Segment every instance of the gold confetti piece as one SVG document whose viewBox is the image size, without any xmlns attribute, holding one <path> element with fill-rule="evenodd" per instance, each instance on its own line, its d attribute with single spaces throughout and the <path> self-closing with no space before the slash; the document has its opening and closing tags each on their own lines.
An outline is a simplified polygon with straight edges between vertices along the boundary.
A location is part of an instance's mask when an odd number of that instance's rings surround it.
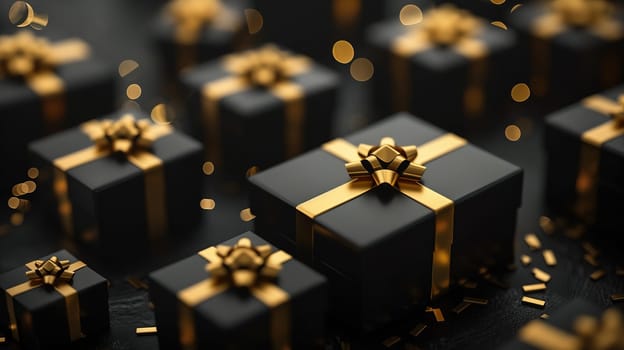
<svg viewBox="0 0 624 350">
<path fill-rule="evenodd" d="M 428 312 L 432 312 L 436 321 L 440 323 L 440 322 L 444 322 L 445 320 L 444 316 L 440 308 L 435 308 L 427 307 L 425 311 Z"/>
<path fill-rule="evenodd" d="M 589 264 L 595 267 L 598 267 L 599 265 L 598 261 L 597 261 L 595 256 L 588 253 L 587 252 L 584 256 L 584 260 Z"/>
<path fill-rule="evenodd" d="M 521 259 L 520 259 L 523 265 L 526 266 L 530 264 L 532 260 L 531 257 L 525 254 L 523 254 L 522 256 L 521 254 Z"/>
<path fill-rule="evenodd" d="M 332 53 L 335 60 L 340 63 L 345 64 L 349 63 L 353 60 L 355 52 L 353 46 L 349 41 L 343 40 L 339 40 L 334 43 L 332 49 Z"/>
<path fill-rule="evenodd" d="M 459 314 L 469 307 L 469 306 L 473 304 L 465 301 L 462 301 L 462 302 L 455 306 L 452 310 L 454 313 Z"/>
<path fill-rule="evenodd" d="M 410 334 L 414 337 L 418 337 L 427 327 L 427 325 L 422 323 L 418 323 L 410 332 Z"/>
<path fill-rule="evenodd" d="M 549 217 L 545 216 L 540 216 L 539 221 L 540 228 L 547 234 L 553 234 L 555 230 L 555 226 L 553 222 Z"/>
<path fill-rule="evenodd" d="M 36 179 L 39 175 L 39 171 L 37 168 L 33 167 L 31 168 L 29 168 L 27 172 L 27 176 L 31 179 Z"/>
<path fill-rule="evenodd" d="M 616 275 L 619 276 L 624 276 L 624 267 L 618 266 L 616 268 Z"/>
<path fill-rule="evenodd" d="M 543 319 L 549 319 L 550 317 L 550 315 L 546 313 L 544 313 L 540 315 L 540 318 Z"/>
<path fill-rule="evenodd" d="M 506 30 L 508 29 L 506 25 L 501 21 L 492 21 L 491 23 L 492 25 L 504 30 Z"/>
<path fill-rule="evenodd" d="M 587 242 L 583 242 L 582 244 L 582 248 L 589 254 L 595 257 L 599 255 L 599 250 L 594 247 L 591 243 Z"/>
<path fill-rule="evenodd" d="M 165 125 L 171 124 L 175 119 L 176 117 L 174 110 L 170 106 L 166 104 L 161 103 L 154 106 L 151 111 L 150 116 L 151 118 L 156 124 Z"/>
<path fill-rule="evenodd" d="M 135 333 L 138 335 L 152 335 L 157 333 L 157 327 L 153 326 L 154 327 L 140 327 L 136 328 Z"/>
<path fill-rule="evenodd" d="M 202 166 L 202 170 L 205 175 L 212 175 L 214 172 L 215 168 L 214 163 L 213 163 L 209 161 L 205 161 Z"/>
<path fill-rule="evenodd" d="M 24 1 L 15 1 L 12 5 L 9 10 L 9 18 L 10 22 L 20 28 L 29 26 L 36 30 L 40 30 L 48 24 L 48 15 L 35 12 L 33 7 L 28 3 Z"/>
<path fill-rule="evenodd" d="M 590 275 L 590 279 L 591 279 L 594 281 L 596 281 L 600 279 L 606 275 L 606 271 L 602 269 L 600 269 L 595 271 Z"/>
<path fill-rule="evenodd" d="M 523 296 L 521 300 L 522 302 L 522 303 L 531 305 L 538 306 L 543 308 L 545 304 L 545 301 L 540 299 L 530 297 L 526 296 Z"/>
<path fill-rule="evenodd" d="M 200 201 L 200 207 L 204 210 L 213 210 L 215 207 L 216 203 L 213 199 L 205 198 Z"/>
<path fill-rule="evenodd" d="M 389 348 L 398 343 L 401 339 L 400 337 L 396 336 L 392 336 L 383 341 L 383 345 L 388 348 Z"/>
<path fill-rule="evenodd" d="M 399 14 L 399 19 L 402 24 L 406 26 L 414 25 L 420 23 L 423 19 L 423 13 L 421 9 L 416 5 L 412 4 L 408 4 L 403 6 Z"/>
<path fill-rule="evenodd" d="M 131 84 L 127 87 L 126 92 L 127 97 L 131 100 L 135 100 L 139 98 L 142 94 L 142 90 L 139 84 L 134 83 L 132 84 Z"/>
<path fill-rule="evenodd" d="M 531 284 L 523 285 L 522 288 L 523 291 L 529 293 L 527 292 L 532 292 L 541 291 L 545 290 L 547 287 L 545 283 L 538 283 L 534 284 Z"/>
<path fill-rule="evenodd" d="M 529 233 L 524 236 L 524 240 L 527 245 L 533 250 L 541 249 L 541 242 L 537 236 L 533 233 Z"/>
<path fill-rule="evenodd" d="M 240 211 L 240 217 L 242 221 L 247 222 L 248 222 L 254 219 L 256 216 L 252 213 L 250 208 L 247 208 Z"/>
<path fill-rule="evenodd" d="M 538 268 L 533 268 L 532 270 L 532 274 L 533 274 L 535 278 L 541 281 L 546 283 L 546 282 L 550 281 L 551 277 L 550 274 L 549 274 Z"/>
<path fill-rule="evenodd" d="M 620 301 L 624 301 L 624 293 L 616 293 L 611 295 L 611 300 L 615 302 Z"/>
<path fill-rule="evenodd" d="M 263 27 L 263 16 L 257 9 L 249 8 L 244 10 L 244 15 L 245 15 L 249 33 L 254 34 L 258 33 Z"/>
<path fill-rule="evenodd" d="M 510 13 L 512 13 L 522 6 L 522 4 L 517 4 L 515 5 L 511 8 Z"/>
<path fill-rule="evenodd" d="M 548 266 L 555 266 L 557 263 L 556 257 L 553 251 L 549 249 L 547 249 L 543 251 L 543 255 L 545 262 Z"/>
<path fill-rule="evenodd" d="M 471 297 L 464 297 L 463 300 L 465 302 L 473 304 L 486 305 L 488 304 L 488 299 Z"/>
<path fill-rule="evenodd" d="M 118 72 L 121 77 L 124 77 L 131 73 L 139 67 L 139 65 L 137 61 L 130 59 L 126 59 L 121 62 L 118 67 Z"/>
<path fill-rule="evenodd" d="M 356 58 L 351 64 L 350 69 L 350 73 L 353 79 L 360 82 L 364 82 L 369 80 L 373 76 L 374 72 L 374 68 L 373 64 L 369 59 L 365 58 Z"/>
</svg>

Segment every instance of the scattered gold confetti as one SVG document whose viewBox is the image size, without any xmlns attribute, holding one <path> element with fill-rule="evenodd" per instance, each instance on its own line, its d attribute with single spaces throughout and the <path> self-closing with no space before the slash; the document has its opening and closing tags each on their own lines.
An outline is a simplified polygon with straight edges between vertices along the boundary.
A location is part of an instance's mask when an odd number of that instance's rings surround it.
<svg viewBox="0 0 624 350">
<path fill-rule="evenodd" d="M 260 169 L 258 166 L 251 166 L 246 172 L 246 176 L 249 177 L 256 174 Z"/>
<path fill-rule="evenodd" d="M 248 222 L 254 219 L 255 217 L 256 216 L 252 213 L 250 208 L 247 208 L 240 211 L 240 217 L 242 221 L 247 222 Z"/>
<path fill-rule="evenodd" d="M 36 13 L 33 8 L 30 4 L 24 1 L 15 1 L 11 6 L 9 10 L 9 19 L 11 23 L 21 28 L 29 26 L 36 30 L 40 30 L 48 24 L 48 15 L 44 14 Z"/>
<path fill-rule="evenodd" d="M 459 314 L 469 307 L 472 303 L 462 301 L 452 309 L 453 312 L 457 314 Z"/>
<path fill-rule="evenodd" d="M 209 161 L 205 161 L 202 166 L 202 170 L 205 175 L 211 175 L 214 173 L 215 167 L 213 163 Z"/>
<path fill-rule="evenodd" d="M 549 274 L 538 268 L 533 268 L 532 270 L 532 274 L 533 274 L 535 278 L 543 282 L 549 282 L 551 278 L 550 274 Z"/>
<path fill-rule="evenodd" d="M 418 337 L 427 327 L 427 325 L 422 323 L 418 323 L 410 332 L 410 334 L 414 337 Z"/>
<path fill-rule="evenodd" d="M 589 264 L 595 267 L 598 267 L 599 265 L 598 261 L 597 261 L 595 256 L 588 253 L 587 253 L 585 254 L 584 255 L 584 260 Z"/>
<path fill-rule="evenodd" d="M 353 60 L 355 52 L 353 47 L 349 41 L 343 40 L 339 40 L 334 43 L 332 49 L 332 53 L 335 60 L 340 63 L 345 64 L 349 63 Z"/>
<path fill-rule="evenodd" d="M 200 201 L 200 207 L 204 210 L 210 210 L 214 209 L 216 204 L 214 200 L 212 199 L 205 198 Z"/>
<path fill-rule="evenodd" d="M 521 256 L 521 261 L 524 266 L 526 266 L 530 264 L 532 260 L 531 257 L 525 254 L 524 254 L 522 255 Z"/>
<path fill-rule="evenodd" d="M 135 333 L 138 335 L 152 335 L 157 333 L 157 327 L 138 327 L 137 329 L 136 327 Z"/>
<path fill-rule="evenodd" d="M 428 312 L 432 312 L 436 321 L 436 322 L 441 323 L 439 322 L 444 322 L 445 320 L 444 316 L 440 308 L 435 308 L 427 307 L 425 311 Z"/>
<path fill-rule="evenodd" d="M 622 301 L 624 301 L 624 293 L 616 293 L 611 295 L 611 300 L 615 302 Z"/>
<path fill-rule="evenodd" d="M 509 125 L 505 128 L 505 136 L 508 140 L 513 142 L 518 141 L 521 137 L 522 133 L 520 128 L 516 125 L 513 124 Z"/>
<path fill-rule="evenodd" d="M 491 3 L 496 5 L 500 5 L 504 4 L 506 0 L 490 0 Z"/>
<path fill-rule="evenodd" d="M 550 317 L 550 315 L 546 313 L 544 313 L 540 315 L 540 318 L 543 319 L 549 319 Z"/>
<path fill-rule="evenodd" d="M 522 4 L 517 4 L 515 5 L 511 8 L 510 13 L 512 13 L 516 10 L 522 6 Z"/>
<path fill-rule="evenodd" d="M 473 304 L 486 305 L 488 304 L 488 299 L 472 297 L 464 297 L 463 300 L 465 302 Z"/>
<path fill-rule="evenodd" d="M 139 84 L 134 83 L 132 84 L 131 84 L 127 87 L 126 92 L 127 97 L 131 100 L 135 100 L 139 98 L 141 96 L 142 90 Z"/>
<path fill-rule="evenodd" d="M 533 233 L 529 233 L 524 236 L 524 240 L 527 245 L 533 250 L 541 249 L 541 246 L 542 248 L 541 242 L 537 236 Z"/>
<path fill-rule="evenodd" d="M 399 18 L 401 23 L 406 26 L 413 25 L 420 23 L 423 19 L 423 13 L 421 9 L 416 5 L 412 4 L 404 5 L 400 11 Z"/>
<path fill-rule="evenodd" d="M 126 59 L 121 62 L 118 67 L 118 72 L 121 77 L 124 77 L 131 73 L 139 67 L 139 63 L 134 60 L 130 59 Z"/>
<path fill-rule="evenodd" d="M 555 266 L 557 263 L 556 257 L 553 251 L 549 249 L 547 249 L 543 251 L 543 255 L 545 263 L 549 266 Z"/>
<path fill-rule="evenodd" d="M 595 257 L 599 255 L 599 252 L 591 243 L 587 242 L 583 242 L 582 244 L 582 248 L 589 254 Z"/>
<path fill-rule="evenodd" d="M 530 293 L 530 292 L 534 292 L 546 290 L 547 287 L 545 283 L 537 283 L 535 284 L 531 284 L 523 285 L 522 288 L 523 292 Z"/>
<path fill-rule="evenodd" d="M 602 269 L 600 269 L 595 271 L 590 275 L 590 279 L 591 279 L 594 281 L 596 281 L 602 278 L 606 275 L 606 271 Z"/>
<path fill-rule="evenodd" d="M 521 300 L 523 304 L 528 304 L 541 307 L 543 308 L 545 304 L 545 301 L 540 299 L 530 297 L 526 296 L 523 296 Z"/>
<path fill-rule="evenodd" d="M 172 108 L 165 104 L 161 103 L 154 106 L 151 111 L 150 116 L 152 120 L 157 124 L 165 125 L 170 124 L 175 120 L 175 114 Z"/>
<path fill-rule="evenodd" d="M 554 233 L 555 228 L 554 224 L 550 218 L 546 216 L 540 216 L 539 221 L 540 228 L 547 234 L 551 234 Z"/>
<path fill-rule="evenodd" d="M 515 85 L 514 85 L 512 89 L 511 90 L 511 95 L 512 99 L 516 102 L 524 102 L 529 99 L 531 93 L 528 85 L 524 83 L 519 83 Z"/>
<path fill-rule="evenodd" d="M 369 80 L 373 75 L 374 71 L 374 67 L 371 61 L 366 58 L 357 58 L 351 63 L 350 70 L 351 76 L 357 81 L 364 82 Z"/>
<path fill-rule="evenodd" d="M 249 8 L 244 10 L 245 15 L 249 33 L 254 34 L 258 33 L 263 27 L 263 17 L 261 13 L 255 9 Z"/>
<path fill-rule="evenodd" d="M 383 341 L 383 345 L 388 348 L 389 348 L 398 343 L 401 339 L 400 337 L 396 336 L 392 336 Z"/>
<path fill-rule="evenodd" d="M 31 167 L 33 168 L 29 168 L 27 172 L 27 176 L 31 179 L 36 179 L 39 175 L 39 170 L 37 168 Z"/>
<path fill-rule="evenodd" d="M 508 27 L 501 21 L 495 21 L 491 22 L 491 24 L 499 28 L 504 30 L 508 30 Z"/>
</svg>

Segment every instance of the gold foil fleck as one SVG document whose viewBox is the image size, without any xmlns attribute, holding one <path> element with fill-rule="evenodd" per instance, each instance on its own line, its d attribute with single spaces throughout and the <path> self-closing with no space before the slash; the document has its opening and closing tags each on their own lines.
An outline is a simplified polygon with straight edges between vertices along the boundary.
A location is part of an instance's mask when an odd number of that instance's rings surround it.
<svg viewBox="0 0 624 350">
<path fill-rule="evenodd" d="M 142 90 L 139 84 L 134 83 L 132 84 L 131 84 L 127 87 L 126 92 L 127 97 L 131 100 L 135 100 L 139 98 L 142 94 Z"/>
<path fill-rule="evenodd" d="M 488 299 L 472 297 L 464 297 L 463 300 L 465 302 L 473 304 L 486 305 L 488 304 Z"/>
<path fill-rule="evenodd" d="M 27 172 L 27 176 L 31 179 L 36 179 L 39 175 L 39 170 L 36 168 L 34 167 L 30 167 Z"/>
<path fill-rule="evenodd" d="M 462 301 L 452 309 L 453 312 L 457 314 L 459 314 L 469 307 L 472 303 Z"/>
<path fill-rule="evenodd" d="M 345 40 L 339 40 L 334 43 L 332 50 L 332 54 L 335 60 L 340 63 L 345 64 L 349 63 L 353 60 L 355 52 L 353 47 L 351 43 Z"/>
<path fill-rule="evenodd" d="M 134 60 L 130 59 L 126 59 L 121 62 L 118 67 L 118 72 L 121 77 L 124 77 L 131 73 L 139 67 L 139 63 Z"/>
<path fill-rule="evenodd" d="M 514 85 L 511 90 L 511 96 L 514 101 L 519 103 L 524 102 L 529 99 L 531 93 L 530 89 L 528 85 L 524 83 L 519 83 L 515 85 Z"/>
<path fill-rule="evenodd" d="M 212 175 L 214 172 L 215 168 L 214 163 L 213 163 L 209 161 L 205 161 L 202 166 L 202 170 L 205 175 Z"/>
<path fill-rule="evenodd" d="M 501 21 L 492 21 L 491 23 L 492 25 L 504 30 L 508 30 L 508 27 Z"/>
<path fill-rule="evenodd" d="M 512 13 L 522 6 L 522 4 L 517 4 L 515 5 L 511 8 L 510 13 Z"/>
<path fill-rule="evenodd" d="M 396 336 L 392 336 L 383 341 L 383 345 L 387 348 L 389 348 L 393 346 L 398 343 L 401 339 L 400 337 Z"/>
<path fill-rule="evenodd" d="M 594 281 L 596 281 L 602 278 L 606 275 L 606 271 L 602 269 L 600 269 L 595 271 L 590 275 L 590 279 L 591 279 Z"/>
<path fill-rule="evenodd" d="M 418 337 L 427 327 L 427 325 L 422 323 L 418 323 L 409 333 L 414 337 Z"/>
<path fill-rule="evenodd" d="M 252 213 L 250 208 L 246 208 L 240 211 L 240 217 L 242 221 L 247 222 L 248 222 L 254 219 L 255 217 L 256 216 Z"/>
<path fill-rule="evenodd" d="M 584 260 L 589 264 L 595 267 L 598 267 L 599 265 L 598 261 L 597 261 L 595 256 L 588 253 L 587 253 L 585 254 L 584 255 Z"/>
<path fill-rule="evenodd" d="M 538 268 L 533 268 L 532 270 L 532 274 L 533 274 L 535 278 L 541 281 L 546 283 L 546 282 L 550 281 L 551 277 L 551 275 Z"/>
<path fill-rule="evenodd" d="M 533 250 L 537 250 L 542 248 L 541 242 L 537 236 L 533 233 L 529 233 L 524 236 L 524 240 L 527 245 Z"/>
<path fill-rule="evenodd" d="M 417 5 L 411 4 L 407 4 L 401 8 L 399 15 L 399 20 L 403 25 L 408 26 L 414 25 L 420 23 L 423 19 L 423 13 L 421 9 Z"/>
<path fill-rule="evenodd" d="M 540 228 L 541 228 L 543 232 L 550 235 L 550 234 L 554 233 L 555 229 L 555 226 L 553 222 L 549 217 L 545 216 L 540 216 L 539 221 Z"/>
<path fill-rule="evenodd" d="M 545 283 L 538 283 L 534 284 L 530 284 L 524 285 L 522 287 L 523 292 L 527 293 L 541 291 L 546 290 L 547 287 Z"/>
<path fill-rule="evenodd" d="M 250 34 L 256 34 L 262 29 L 263 25 L 263 16 L 257 9 L 249 8 L 244 10 L 244 12 L 246 19 L 248 30 Z"/>
<path fill-rule="evenodd" d="M 534 298 L 526 296 L 523 296 L 521 300 L 523 302 L 521 303 L 537 306 L 543 308 L 545 304 L 545 300 Z"/>
<path fill-rule="evenodd" d="M 531 257 L 525 254 L 523 254 L 520 259 L 522 264 L 525 266 L 529 265 L 530 264 L 532 260 Z"/>
<path fill-rule="evenodd" d="M 516 125 L 512 124 L 506 127 L 504 132 L 507 139 L 508 140 L 514 142 L 518 141 L 521 138 L 522 132 L 520 128 Z"/>
<path fill-rule="evenodd" d="M 436 322 L 441 323 L 439 322 L 444 322 L 445 320 L 444 316 L 440 308 L 435 308 L 427 307 L 425 311 L 428 312 L 432 312 L 436 321 Z"/>
<path fill-rule="evenodd" d="M 543 255 L 545 263 L 549 266 L 555 266 L 557 263 L 556 257 L 553 251 L 549 249 L 547 249 L 543 251 Z"/>
<path fill-rule="evenodd" d="M 612 301 L 616 302 L 620 301 L 624 301 L 624 293 L 615 293 L 610 296 Z"/>
<path fill-rule="evenodd" d="M 135 333 L 138 335 L 152 335 L 157 333 L 157 327 L 153 326 L 154 327 L 140 327 L 136 328 Z"/>
<path fill-rule="evenodd" d="M 541 319 L 549 319 L 550 317 L 550 315 L 546 313 L 542 313 L 540 316 Z"/>
<path fill-rule="evenodd" d="M 374 68 L 373 64 L 369 59 L 365 58 L 356 58 L 351 64 L 350 69 L 350 73 L 353 79 L 360 82 L 364 82 L 369 80 L 373 76 L 374 72 Z"/>
</svg>

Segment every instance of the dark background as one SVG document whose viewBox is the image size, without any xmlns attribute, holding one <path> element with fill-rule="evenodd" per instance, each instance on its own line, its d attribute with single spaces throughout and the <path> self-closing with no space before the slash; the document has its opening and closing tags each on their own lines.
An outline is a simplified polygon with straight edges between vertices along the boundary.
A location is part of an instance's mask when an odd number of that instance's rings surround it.
<svg viewBox="0 0 624 350">
<path fill-rule="evenodd" d="M 618 250 L 604 243 L 599 260 L 608 275 L 597 282 L 590 280 L 589 275 L 595 268 L 583 262 L 582 241 L 596 239 L 591 233 L 582 239 L 570 238 L 579 230 L 563 226 L 551 235 L 544 234 L 538 223 L 539 216 L 546 214 L 543 204 L 544 155 L 542 141 L 543 109 L 530 100 L 522 104 L 513 103 L 509 96 L 509 108 L 492 127 L 462 134 L 473 143 L 525 169 L 522 209 L 519 216 L 516 244 L 516 270 L 496 277 L 499 283 L 475 276 L 476 288 L 457 288 L 454 293 L 439 302 L 447 319 L 445 323 L 435 323 L 431 313 L 420 313 L 374 333 L 356 336 L 345 334 L 338 328 L 331 328 L 328 337 L 328 348 L 366 347 L 417 348 L 493 348 L 508 341 L 522 325 L 546 312 L 550 313 L 573 298 L 581 296 L 603 307 L 611 305 L 610 294 L 624 292 L 624 278 L 615 274 Z M 73 244 L 43 220 L 42 212 L 54 209 L 40 207 L 34 202 L 22 225 L 10 226 L 4 212 L 0 225 L 0 271 L 5 271 L 60 248 L 66 248 L 110 280 L 111 332 L 83 344 L 86 348 L 103 349 L 157 349 L 157 336 L 136 336 L 134 328 L 155 325 L 146 290 L 132 287 L 127 278 L 144 279 L 149 272 L 195 253 L 199 250 L 253 228 L 251 223 L 240 220 L 239 212 L 248 206 L 244 191 L 238 192 L 218 184 L 213 178 L 220 175 L 217 168 L 215 175 L 205 177 L 204 196 L 216 200 L 215 210 L 204 211 L 201 225 L 182 241 L 170 247 L 166 254 L 138 256 L 130 264 L 119 258 L 103 258 Z M 49 25 L 42 32 L 82 37 L 92 44 L 96 56 L 116 67 L 123 59 L 134 59 L 140 64 L 139 68 L 119 81 L 119 106 L 125 102 L 125 88 L 132 83 L 141 84 L 143 95 L 136 102 L 148 113 L 156 103 L 170 102 L 162 93 L 158 58 L 150 42 L 150 24 L 163 1 L 85 0 L 30 1 L 36 11 L 49 14 Z M 334 135 L 341 135 L 362 127 L 370 121 L 369 83 L 359 83 L 350 78 L 347 65 L 332 65 L 344 78 L 334 130 Z M 546 292 L 533 295 L 547 300 L 545 308 L 541 309 L 521 304 L 521 284 L 536 283 L 530 272 L 531 266 L 538 266 L 554 276 Z M 527 231 L 537 233 L 545 248 L 553 249 L 559 263 L 554 267 L 546 267 L 540 252 L 530 252 L 522 240 Z M 488 305 L 473 305 L 458 315 L 450 311 L 465 295 L 489 299 Z M 504 134 L 505 126 L 513 123 L 521 127 L 522 137 L 516 142 L 507 141 Z M 2 0 L 0 4 L 0 31 L 12 27 L 6 16 L 12 1 Z M 387 15 L 397 17 L 401 1 L 389 1 Z M 425 323 L 429 327 L 416 338 L 409 333 L 417 323 Z M 517 261 L 522 253 L 531 255 L 534 262 L 525 268 Z M 363 42 L 353 42 L 357 56 Z M 180 112 L 177 123 L 184 124 Z M 4 344 L 0 349 L 15 347 Z M 396 336 L 394 344 L 388 339 Z"/>
</svg>

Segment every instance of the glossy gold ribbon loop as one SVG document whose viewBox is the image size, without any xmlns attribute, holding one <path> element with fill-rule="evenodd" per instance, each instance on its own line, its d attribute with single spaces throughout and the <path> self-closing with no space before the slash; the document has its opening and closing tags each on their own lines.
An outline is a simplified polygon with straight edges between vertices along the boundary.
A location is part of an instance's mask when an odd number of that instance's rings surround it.
<svg viewBox="0 0 624 350">
<path fill-rule="evenodd" d="M 314 258 L 314 241 L 315 229 L 314 218 L 364 194 L 382 183 L 394 186 L 403 194 L 432 210 L 435 214 L 435 239 L 433 256 L 431 298 L 436 297 L 448 289 L 450 281 L 451 248 L 453 239 L 454 205 L 452 200 L 430 189 L 418 182 L 425 170 L 424 166 L 412 162 L 416 160 L 423 164 L 462 147 L 466 144 L 465 140 L 453 134 L 446 134 L 418 147 L 412 146 L 397 147 L 391 138 L 383 138 L 379 146 L 361 145 L 357 147 L 342 139 L 336 139 L 323 145 L 321 149 L 347 162 L 346 167 L 353 180 L 337 187 L 297 205 L 296 228 L 296 239 L 298 252 L 304 261 L 311 263 Z M 404 168 L 401 173 L 393 169 L 402 169 L 396 164 L 405 164 L 402 159 L 408 160 L 410 166 Z M 379 164 L 382 168 L 377 170 L 372 163 Z"/>
<path fill-rule="evenodd" d="M 276 350 L 282 350 L 290 347 L 290 306 L 288 293 L 274 284 L 274 280 L 281 270 L 281 265 L 290 260 L 292 256 L 282 251 L 271 252 L 271 245 L 254 246 L 248 238 L 241 238 L 233 247 L 222 245 L 210 247 L 199 252 L 200 256 L 208 261 L 206 268 L 213 276 L 188 287 L 178 292 L 177 296 L 180 303 L 178 312 L 179 322 L 179 340 L 183 349 L 197 349 L 197 337 L 193 312 L 193 308 L 216 295 L 226 291 L 231 288 L 245 288 L 253 296 L 264 304 L 271 310 L 270 327 L 272 348 Z"/>
<path fill-rule="evenodd" d="M 26 266 L 29 270 L 25 275 L 29 280 L 6 290 L 6 302 L 12 336 L 16 341 L 20 340 L 17 318 L 15 311 L 14 298 L 33 289 L 45 286 L 49 286 L 64 297 L 70 340 L 74 341 L 82 337 L 80 319 L 80 305 L 77 291 L 69 284 L 74 276 L 75 272 L 87 265 L 80 260 L 70 264 L 69 261 L 59 261 L 57 257 L 52 257 L 45 261 L 37 260 L 27 263 Z M 50 276 L 54 278 L 45 278 Z"/>
<path fill-rule="evenodd" d="M 223 66 L 231 75 L 204 85 L 202 89 L 202 111 L 205 128 L 208 157 L 219 165 L 222 161 L 219 108 L 219 101 L 224 97 L 256 87 L 264 89 L 284 102 L 285 121 L 284 140 L 285 157 L 289 158 L 303 151 L 303 137 L 305 114 L 305 100 L 303 88 L 290 79 L 309 70 L 312 62 L 304 56 L 293 55 L 272 45 L 267 45 L 258 49 L 226 56 L 223 60 Z"/>
<path fill-rule="evenodd" d="M 154 241 L 162 237 L 167 229 L 167 220 L 164 167 L 162 160 L 151 153 L 149 149 L 156 140 L 171 133 L 173 129 L 167 125 L 155 125 L 146 120 L 135 120 L 133 115 L 127 114 L 116 121 L 108 120 L 95 120 L 84 123 L 81 127 L 82 131 L 93 141 L 94 145 L 58 158 L 53 161 L 55 168 L 54 188 L 59 206 L 58 209 L 64 229 L 68 234 L 74 234 L 72 204 L 68 195 L 66 172 L 70 169 L 116 153 L 123 154 L 127 160 L 144 172 L 145 176 L 144 184 L 145 188 L 146 221 L 148 234 Z"/>
</svg>

